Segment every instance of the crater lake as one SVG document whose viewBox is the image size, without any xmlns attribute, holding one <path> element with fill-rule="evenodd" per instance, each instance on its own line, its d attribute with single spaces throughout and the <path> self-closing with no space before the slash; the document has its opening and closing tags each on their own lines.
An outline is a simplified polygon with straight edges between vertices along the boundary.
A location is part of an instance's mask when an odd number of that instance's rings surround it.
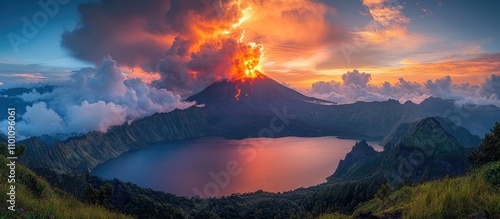
<svg viewBox="0 0 500 219">
<path fill-rule="evenodd" d="M 111 179 L 116 178 L 126 182 L 131 182 L 140 186 L 181 196 L 192 197 L 197 196 L 204 197 L 218 197 L 230 195 L 234 193 L 245 193 L 260 190 L 272 192 L 283 192 L 303 187 L 313 186 L 326 182 L 325 178 L 333 174 L 339 163 L 358 141 L 349 139 L 340 139 L 336 137 L 313 137 L 251 138 L 239 140 L 226 139 L 219 137 L 208 137 L 196 139 L 157 143 L 138 150 L 125 153 L 98 166 L 93 170 L 93 174 L 105 179 Z M 376 143 L 367 142 L 379 152 L 384 149 Z"/>
</svg>

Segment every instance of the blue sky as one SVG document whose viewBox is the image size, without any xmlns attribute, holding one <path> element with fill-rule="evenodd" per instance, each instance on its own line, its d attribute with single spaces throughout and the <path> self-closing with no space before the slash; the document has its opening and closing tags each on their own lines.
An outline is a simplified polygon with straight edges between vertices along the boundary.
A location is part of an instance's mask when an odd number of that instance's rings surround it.
<svg viewBox="0 0 500 219">
<path fill-rule="evenodd" d="M 24 16 L 31 22 L 36 14 L 44 11 L 37 1 L 22 0 L 20 1 L 2 1 L 0 4 L 0 35 L 3 39 L 0 42 L 0 81 L 5 81 L 4 84 L 10 81 L 17 84 L 44 81 L 37 78 L 47 77 L 50 80 L 60 80 L 65 78 L 73 70 L 89 65 L 68 55 L 67 51 L 60 47 L 60 35 L 65 31 L 74 29 L 78 22 L 79 16 L 77 12 L 78 5 L 83 1 L 75 0 L 71 1 L 63 5 L 59 4 L 59 10 L 57 10 L 54 17 L 47 16 L 47 24 L 40 27 L 36 26 L 37 31 L 32 38 L 24 37 L 28 41 L 17 46 L 17 52 L 9 37 L 9 32 L 23 37 L 23 27 L 24 23 L 22 19 Z M 33 75 L 33 77 L 27 77 L 27 75 Z M 16 73 L 20 77 L 15 77 Z"/>
</svg>

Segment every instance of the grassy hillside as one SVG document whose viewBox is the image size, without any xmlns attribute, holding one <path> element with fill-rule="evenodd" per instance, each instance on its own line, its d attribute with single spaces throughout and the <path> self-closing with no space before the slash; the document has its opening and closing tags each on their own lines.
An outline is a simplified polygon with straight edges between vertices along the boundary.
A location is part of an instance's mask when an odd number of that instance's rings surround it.
<svg viewBox="0 0 500 219">
<path fill-rule="evenodd" d="M 10 199 L 6 196 L 9 191 L 9 185 L 6 180 L 9 174 L 7 166 L 8 160 L 2 155 L 0 155 L 0 178 L 2 179 L 0 185 L 0 199 L 3 200 L 0 205 L 0 218 L 87 218 L 91 219 L 98 218 L 132 218 L 122 214 L 112 212 L 102 207 L 92 205 L 84 204 L 65 192 L 51 187 L 43 178 L 39 177 L 26 167 L 16 163 L 16 191 L 16 211 L 14 212 L 7 210 L 8 204 L 4 201 Z"/>
<path fill-rule="evenodd" d="M 389 214 L 396 214 L 400 212 L 403 218 L 469 218 L 470 215 L 476 212 L 487 211 L 491 218 L 500 218 L 500 162 L 496 162 L 488 165 L 480 169 L 474 171 L 463 177 L 451 178 L 446 178 L 425 183 L 413 187 L 409 186 L 405 186 L 393 192 L 388 191 L 383 195 L 378 195 L 373 199 L 358 206 L 352 216 L 348 216 L 336 213 L 323 215 L 319 218 L 325 219 L 330 218 L 348 218 L 361 215 L 370 215 L 369 211 L 374 215 L 380 217 Z"/>
</svg>

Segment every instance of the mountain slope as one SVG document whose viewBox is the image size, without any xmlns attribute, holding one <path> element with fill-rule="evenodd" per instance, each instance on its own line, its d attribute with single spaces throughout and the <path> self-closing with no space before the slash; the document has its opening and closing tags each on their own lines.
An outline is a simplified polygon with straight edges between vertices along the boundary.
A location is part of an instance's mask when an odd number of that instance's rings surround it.
<svg viewBox="0 0 500 219">
<path fill-rule="evenodd" d="M 328 180 L 333 181 L 366 179 L 377 176 L 385 176 L 387 180 L 394 184 L 401 183 L 407 181 L 417 181 L 441 178 L 447 175 L 453 176 L 464 175 L 469 165 L 467 157 L 471 150 L 464 147 L 450 134 L 444 130 L 437 118 L 430 117 L 422 120 L 414 125 L 411 126 L 411 130 L 394 146 L 389 148 L 385 151 L 374 155 L 373 152 L 367 153 L 371 156 L 353 159 L 354 155 L 359 153 L 356 147 L 351 151 L 341 163 L 347 163 L 350 165 L 341 165 Z M 407 129 L 409 124 L 404 124 L 401 128 Z"/>
<path fill-rule="evenodd" d="M 188 98 L 187 101 L 195 101 L 199 104 L 206 104 L 210 109 L 215 107 L 219 108 L 235 110 L 244 110 L 249 108 L 253 110 L 259 109 L 266 109 L 283 105 L 291 105 L 288 107 L 298 107 L 295 105 L 300 105 L 304 106 L 312 103 L 330 105 L 334 105 L 334 103 L 316 98 L 308 97 L 273 80 L 267 76 L 261 73 L 258 73 L 256 78 L 251 79 L 228 81 L 230 80 L 222 80 L 209 86 L 201 92 Z"/>
<path fill-rule="evenodd" d="M 210 135 L 221 136 L 238 139 L 242 138 L 262 136 L 269 137 L 298 136 L 323 136 L 336 134 L 335 130 L 325 124 L 320 124 L 314 117 L 314 113 L 324 110 L 324 107 L 328 105 L 334 105 L 334 103 L 306 96 L 294 90 L 280 84 L 263 74 L 259 73 L 256 78 L 250 79 L 230 81 L 224 80 L 214 83 L 199 93 L 188 98 L 187 101 L 195 101 L 199 104 L 202 104 L 207 111 L 207 116 L 210 123 Z M 267 128 L 266 132 L 261 131 Z"/>
<path fill-rule="evenodd" d="M 49 146 L 37 138 L 29 138 L 19 143 L 27 145 L 26 154 L 21 161 L 28 166 L 34 168 L 46 168 L 61 172 L 69 173 L 73 172 L 80 173 L 89 173 L 97 165 L 107 160 L 118 156 L 125 152 L 138 149 L 152 143 L 170 140 L 178 140 L 203 136 L 207 133 L 209 129 L 203 109 L 195 107 L 184 110 L 176 110 L 167 114 L 156 114 L 150 117 L 135 121 L 129 125 L 124 125 L 111 128 L 107 133 L 93 132 L 83 136 L 71 138 L 63 142 L 57 142 Z"/>
<path fill-rule="evenodd" d="M 446 131 L 452 135 L 462 146 L 467 147 L 475 147 L 481 144 L 481 139 L 478 135 L 474 135 L 469 132 L 469 130 L 457 125 L 451 120 L 447 118 L 437 117 L 436 118 L 439 122 L 445 131 Z"/>
<path fill-rule="evenodd" d="M 336 171 L 332 176 L 332 178 L 339 177 L 345 177 L 350 178 L 349 173 L 355 173 L 361 175 L 365 175 L 370 173 L 376 170 L 377 163 L 380 159 L 381 153 L 378 153 L 370 146 L 363 139 L 363 141 L 356 143 L 350 152 L 346 155 L 345 159 L 341 160 L 340 161 Z"/>
<path fill-rule="evenodd" d="M 86 218 L 90 219 L 101 218 L 133 218 L 129 216 L 117 213 L 111 212 L 102 207 L 82 203 L 65 192 L 51 187 L 45 180 L 34 173 L 23 165 L 16 164 L 16 184 L 15 182 L 16 203 L 15 212 L 6 209 L 8 204 L 6 200 L 10 199 L 7 194 L 10 192 L 7 185 L 3 179 L 0 188 L 0 197 L 4 202 L 0 205 L 2 209 L 0 212 L 0 218 Z M 4 168 L 10 161 L 0 154 L 0 176 L 7 178 L 9 168 Z M 5 145 L 1 142 L 0 147 L 5 148 Z"/>
<path fill-rule="evenodd" d="M 481 139 L 479 136 L 471 134 L 468 130 L 462 127 L 457 125 L 447 118 L 435 117 L 435 119 L 439 122 L 441 126 L 444 130 L 455 138 L 462 146 L 467 147 L 475 147 L 481 143 Z M 419 123 L 417 121 L 413 123 L 404 123 L 398 126 L 398 127 L 382 140 L 381 144 L 384 148 L 389 149 L 393 146 L 396 145 L 407 136 L 412 129 Z"/>
<path fill-rule="evenodd" d="M 385 197 L 375 198 L 368 202 L 361 204 L 357 209 L 353 215 L 369 215 L 373 214 L 381 216 L 397 212 L 405 218 L 497 218 L 500 216 L 500 197 L 497 187 L 491 184 L 485 180 L 484 173 L 487 167 L 474 171 L 466 176 L 454 178 L 447 178 L 433 181 L 412 187 L 406 186 L 399 189 L 393 192 L 389 192 Z M 369 218 L 377 218 L 373 216 Z M 485 215 L 481 217 L 478 215 Z"/>
</svg>

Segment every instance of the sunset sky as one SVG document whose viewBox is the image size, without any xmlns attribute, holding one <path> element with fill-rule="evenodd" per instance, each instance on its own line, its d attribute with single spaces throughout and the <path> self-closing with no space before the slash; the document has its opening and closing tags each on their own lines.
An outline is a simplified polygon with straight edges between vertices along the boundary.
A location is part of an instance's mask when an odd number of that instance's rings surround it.
<svg viewBox="0 0 500 219">
<path fill-rule="evenodd" d="M 500 74 L 500 29 L 497 24 L 500 19 L 500 2 L 493 0 L 431 0 L 427 1 L 407 0 L 334 0 L 313 1 L 297 0 L 260 1 L 248 1 L 252 8 L 245 15 L 246 20 L 240 24 L 245 33 L 243 43 L 254 42 L 263 46 L 262 68 L 265 73 L 278 81 L 303 90 L 311 89 L 313 83 L 319 81 L 342 81 L 342 75 L 355 69 L 371 74 L 370 84 L 381 86 L 383 82 L 398 83 L 399 78 L 420 83 L 449 75 L 454 83 L 469 83 L 479 85 L 492 74 Z M 151 81 L 159 78 L 156 67 L 181 31 L 176 30 L 177 17 L 168 1 L 150 1 L 147 6 L 136 7 L 138 1 L 104 0 L 105 4 L 99 5 L 99 1 L 83 6 L 78 12 L 78 5 L 89 2 L 81 0 L 60 1 L 57 12 L 48 16 L 46 24 L 42 23 L 33 36 L 23 36 L 24 17 L 31 21 L 44 10 L 37 1 L 1 1 L 0 6 L 0 34 L 3 38 L 0 42 L 0 79 L 4 87 L 23 83 L 61 81 L 68 79 L 72 71 L 85 67 L 99 65 L 103 57 L 109 54 L 126 73 Z M 188 16 L 192 25 L 202 24 L 204 17 L 184 14 L 182 5 L 175 9 L 177 14 Z M 210 0 L 201 0 L 193 2 L 205 8 L 217 3 Z M 14 46 L 12 33 L 25 39 Z M 85 27 L 84 31 L 77 32 L 79 22 Z M 163 23 L 170 23 L 169 28 L 163 28 Z M 61 37 L 65 32 L 69 33 L 66 38 Z"/>
<path fill-rule="evenodd" d="M 430 97 L 452 100 L 458 105 L 467 104 L 500 106 L 500 31 L 498 27 L 500 4 L 495 0 L 448 0 L 430 1 L 362 0 L 313 1 L 303 0 L 147 0 L 104 0 L 88 2 L 81 0 L 34 0 L 30 1 L 0 1 L 0 12 L 0 88 L 29 87 L 52 84 L 55 89 L 44 92 L 33 90 L 12 97 L 24 111 L 18 124 L 26 136 L 60 133 L 83 133 L 94 130 L 105 131 L 111 126 L 118 125 L 155 114 L 194 106 L 195 102 L 185 102 L 186 98 L 201 91 L 214 82 L 225 79 L 235 82 L 256 77 L 257 72 L 263 72 L 280 83 L 307 95 L 340 104 L 378 101 L 397 100 L 402 104 L 408 101 L 419 103 Z M 226 95 L 236 98 L 239 93 Z M 5 119 L 0 125 L 7 125 Z"/>
</svg>

